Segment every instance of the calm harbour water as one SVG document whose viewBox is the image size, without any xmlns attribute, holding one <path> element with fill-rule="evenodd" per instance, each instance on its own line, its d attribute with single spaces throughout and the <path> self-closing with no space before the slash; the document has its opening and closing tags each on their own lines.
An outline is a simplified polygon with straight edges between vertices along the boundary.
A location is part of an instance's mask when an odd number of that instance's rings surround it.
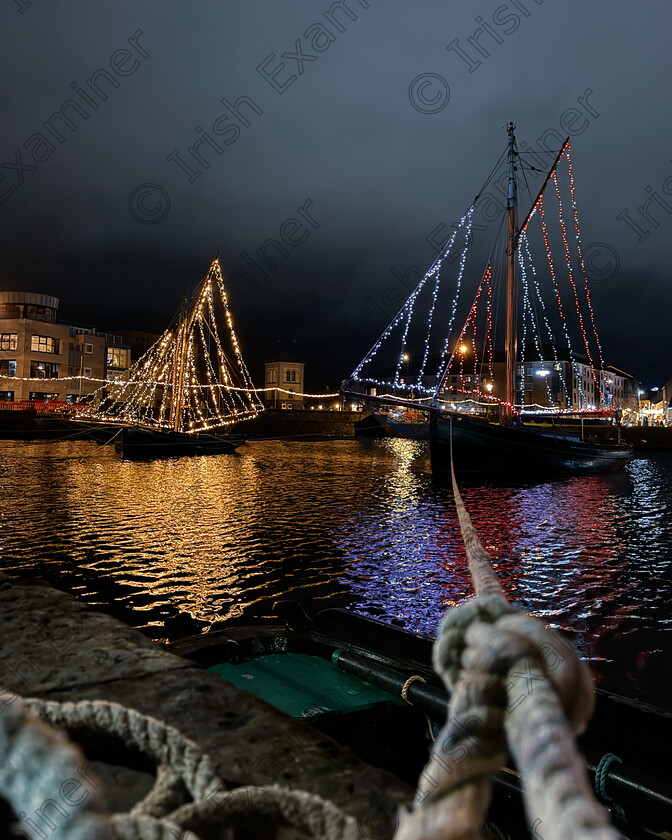
<svg viewBox="0 0 672 840">
<path fill-rule="evenodd" d="M 111 448 L 85 442 L 0 442 L 0 564 L 4 570 L 42 578 L 90 603 L 105 606 L 154 638 L 175 638 L 205 629 L 228 617 L 270 616 L 274 600 L 294 597 L 312 611 L 329 606 L 345 607 L 432 636 L 446 607 L 463 601 L 471 592 L 451 490 L 432 479 L 424 443 L 393 439 L 380 441 L 256 442 L 241 447 L 238 454 L 137 463 L 121 462 Z M 672 614 L 672 458 L 635 459 L 622 473 L 515 486 L 465 485 L 464 501 L 512 601 L 569 633 L 605 688 L 672 708 Z"/>
</svg>

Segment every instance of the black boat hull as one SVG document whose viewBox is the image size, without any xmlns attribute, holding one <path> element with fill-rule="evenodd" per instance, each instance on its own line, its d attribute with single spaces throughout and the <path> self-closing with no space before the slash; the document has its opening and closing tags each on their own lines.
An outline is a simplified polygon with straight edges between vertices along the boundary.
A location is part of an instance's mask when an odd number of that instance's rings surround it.
<svg viewBox="0 0 672 840">
<path fill-rule="evenodd" d="M 610 442 L 588 442 L 569 435 L 555 434 L 527 428 L 499 425 L 479 418 L 460 415 L 432 415 L 430 422 L 430 450 L 432 473 L 450 473 L 451 433 L 453 461 L 457 472 L 517 477 L 521 475 L 569 475 L 601 473 L 621 468 L 632 458 L 633 450 L 629 445 Z"/>
<path fill-rule="evenodd" d="M 348 680 L 352 676 L 380 687 L 398 697 L 403 687 L 411 706 L 381 704 L 367 712 L 315 715 L 308 718 L 312 725 L 351 748 L 367 762 L 383 767 L 413 785 L 426 764 L 428 748 L 426 715 L 437 724 L 444 723 L 448 707 L 448 693 L 432 668 L 433 640 L 342 609 L 326 609 L 311 619 L 296 602 L 277 602 L 273 610 L 285 623 L 247 626 L 230 622 L 203 635 L 181 639 L 168 645 L 169 650 L 207 667 L 225 661 L 242 665 L 266 654 L 284 654 L 298 651 L 324 657 L 345 674 L 341 690 L 356 694 L 356 688 Z M 666 780 L 669 774 L 669 744 L 672 737 L 672 713 L 596 689 L 596 712 L 579 742 L 591 780 L 601 757 L 613 750 L 622 761 L 609 767 L 608 791 L 627 810 L 630 839 L 639 840 L 669 827 L 672 810 L 672 792 Z M 519 778 L 506 768 L 494 775 L 495 822 L 513 837 L 526 836 Z M 288 663 L 287 672 L 288 686 L 297 686 Z M 254 679 L 244 686 L 255 693 Z M 409 682 L 410 675 L 423 677 Z"/>
<path fill-rule="evenodd" d="M 124 427 L 115 442 L 115 447 L 125 460 L 149 460 L 157 458 L 232 453 L 243 443 L 242 437 L 235 438 L 202 433 L 193 435 L 170 431 L 158 431 L 136 427 Z"/>
</svg>

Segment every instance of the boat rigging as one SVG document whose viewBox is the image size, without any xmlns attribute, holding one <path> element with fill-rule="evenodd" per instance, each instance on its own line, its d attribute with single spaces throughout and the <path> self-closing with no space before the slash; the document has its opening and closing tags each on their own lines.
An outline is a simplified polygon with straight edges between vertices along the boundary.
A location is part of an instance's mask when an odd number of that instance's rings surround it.
<svg viewBox="0 0 672 840">
<path fill-rule="evenodd" d="M 132 367 L 127 379 L 116 379 L 96 392 L 97 400 L 79 414 L 77 418 L 122 426 L 121 441 L 124 453 L 180 454 L 233 451 L 238 443 L 221 433 L 240 421 L 256 417 L 264 407 L 255 389 L 243 357 L 233 323 L 219 258 L 215 258 L 190 302 L 185 299 L 177 316 L 161 337 Z"/>
<path fill-rule="evenodd" d="M 517 149 L 514 123 L 507 124 L 506 171 L 494 179 L 495 168 L 441 252 L 396 315 L 344 385 L 345 395 L 376 407 L 390 401 L 403 408 L 423 411 L 428 418 L 427 433 L 431 440 L 433 470 L 447 469 L 444 451 L 450 421 L 460 425 L 462 432 L 456 435 L 456 466 L 460 470 L 519 472 L 543 468 L 570 472 L 599 471 L 622 465 L 631 457 L 631 449 L 610 437 L 619 435 L 618 426 L 604 420 L 619 408 L 603 356 L 583 256 L 569 139 L 562 144 L 521 226 L 517 225 L 518 171 L 538 170 L 524 162 Z M 470 275 L 473 261 L 470 251 L 482 249 L 482 243 L 473 246 L 472 220 L 476 203 L 481 199 L 496 209 L 497 199 L 484 189 L 493 181 L 501 189 L 506 181 L 506 202 L 497 241 L 487 257 L 473 301 L 464 303 L 468 261 Z M 581 417 L 581 426 L 567 427 L 567 416 Z M 585 434 L 584 418 L 591 418 L 590 438 Z M 503 325 L 496 320 L 501 308 L 505 314 Z M 537 249 L 542 255 L 541 264 L 532 257 Z M 562 417 L 565 425 L 561 432 L 556 425 Z M 504 353 L 494 349 L 499 338 Z M 464 325 L 457 331 L 461 311 Z"/>
</svg>

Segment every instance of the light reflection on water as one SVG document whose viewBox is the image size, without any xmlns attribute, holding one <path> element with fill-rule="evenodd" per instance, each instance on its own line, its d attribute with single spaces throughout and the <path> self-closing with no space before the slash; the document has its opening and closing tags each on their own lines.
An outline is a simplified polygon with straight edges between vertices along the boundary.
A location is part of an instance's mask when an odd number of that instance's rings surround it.
<svg viewBox="0 0 672 840">
<path fill-rule="evenodd" d="M 242 447 L 237 455 L 131 463 L 119 461 L 111 450 L 88 443 L 50 443 L 0 442 L 0 554 L 4 568 L 44 577 L 92 603 L 109 603 L 155 638 L 195 632 L 229 616 L 268 615 L 276 598 L 294 597 L 313 609 L 340 605 L 432 635 L 447 605 L 458 604 L 472 593 L 450 488 L 433 482 L 422 442 L 393 439 L 317 443 L 257 442 Z M 462 486 L 464 502 L 512 601 L 572 634 L 607 688 L 672 706 L 667 677 L 672 661 L 667 631 L 671 629 L 672 460 L 642 459 L 618 474 L 514 486 Z"/>
</svg>

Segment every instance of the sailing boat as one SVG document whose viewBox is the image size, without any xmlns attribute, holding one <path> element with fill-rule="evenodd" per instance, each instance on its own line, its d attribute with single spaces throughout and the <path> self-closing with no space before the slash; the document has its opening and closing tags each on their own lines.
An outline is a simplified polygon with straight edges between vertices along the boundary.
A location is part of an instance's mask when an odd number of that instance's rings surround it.
<svg viewBox="0 0 672 840">
<path fill-rule="evenodd" d="M 138 459 L 182 455 L 231 453 L 244 441 L 224 433 L 235 423 L 256 417 L 263 409 L 242 356 L 233 324 L 219 259 L 215 258 L 190 302 L 185 299 L 176 318 L 160 338 L 131 368 L 127 379 L 116 379 L 97 392 L 97 399 L 76 418 L 120 427 L 116 444 L 125 458 Z"/>
<path fill-rule="evenodd" d="M 344 394 L 384 412 L 421 411 L 427 416 L 432 469 L 436 474 L 449 470 L 451 450 L 457 471 L 506 475 L 596 473 L 621 467 L 632 458 L 632 448 L 620 441 L 620 416 L 611 373 L 603 362 L 582 250 L 568 137 L 561 147 L 522 225 L 517 222 L 518 171 L 538 177 L 540 170 L 525 161 L 518 151 L 513 123 L 508 124 L 508 145 L 481 191 L 455 228 L 451 238 L 391 322 L 343 386 Z M 473 300 L 464 304 L 466 260 L 474 239 L 474 210 L 479 198 L 488 202 L 482 218 L 492 221 L 498 204 L 495 191 L 485 192 L 490 182 L 506 193 L 497 242 L 487 256 Z M 539 268 L 532 257 L 533 224 L 538 225 L 537 236 L 547 265 Z M 504 355 L 495 352 L 495 339 L 503 333 Z M 540 279 L 550 280 L 550 300 L 542 293 Z M 568 185 L 563 192 L 558 176 L 562 164 Z M 460 307 L 466 314 L 461 331 L 456 329 Z M 493 177 L 504 160 L 507 168 L 497 182 Z M 452 270 L 448 296 L 442 278 Z M 504 325 L 496 321 L 500 310 L 504 310 Z M 559 247 L 563 257 L 553 257 Z"/>
</svg>

